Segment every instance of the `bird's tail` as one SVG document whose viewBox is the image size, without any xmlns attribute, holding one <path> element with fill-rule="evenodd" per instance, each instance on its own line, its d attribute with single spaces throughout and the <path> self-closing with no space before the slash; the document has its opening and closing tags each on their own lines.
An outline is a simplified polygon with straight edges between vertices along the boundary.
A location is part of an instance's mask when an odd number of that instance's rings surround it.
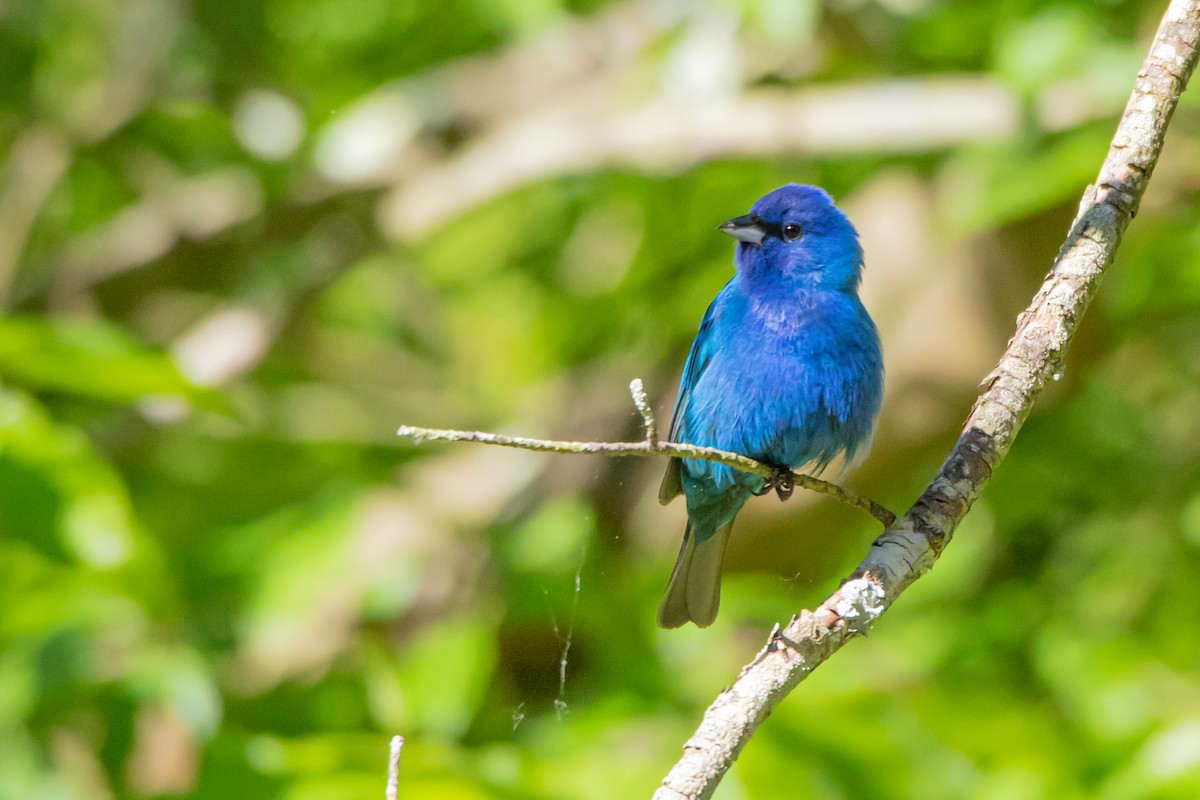
<svg viewBox="0 0 1200 800">
<path fill-rule="evenodd" d="M 682 545 L 657 616 L 658 624 L 664 628 L 677 628 L 690 621 L 701 627 L 707 627 L 715 620 L 719 606 L 722 562 L 732 527 L 732 521 L 705 536 L 698 536 L 692 524 L 687 525 Z"/>
</svg>

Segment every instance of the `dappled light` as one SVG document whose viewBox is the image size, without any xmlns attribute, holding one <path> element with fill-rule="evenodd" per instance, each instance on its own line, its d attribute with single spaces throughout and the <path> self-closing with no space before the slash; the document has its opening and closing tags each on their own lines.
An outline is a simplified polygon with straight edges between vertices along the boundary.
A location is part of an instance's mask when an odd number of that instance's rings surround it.
<svg viewBox="0 0 1200 800">
<path fill-rule="evenodd" d="M 767 646 L 784 650 L 793 613 L 832 627 L 883 606 L 870 580 L 843 586 L 891 514 L 904 516 L 943 465 L 1081 208 L 1167 3 L 1127 3 L 594 0 L 53 1 L 0 5 L 0 798 L 349 798 L 394 793 L 401 798 L 602 798 L 651 796 L 719 693 Z M 1138 212 L 1073 339 L 1007 455 L 937 561 L 860 640 L 850 643 L 771 711 L 724 778 L 717 798 L 1190 798 L 1200 795 L 1200 590 L 1200 99 L 1185 93 Z M 627 388 L 639 377 L 663 442 L 682 365 L 707 305 L 731 275 L 734 242 L 712 229 L 788 181 L 825 187 L 858 230 L 866 259 L 860 297 L 879 329 L 885 369 L 882 408 L 869 459 L 838 482 L 876 512 L 806 488 L 745 502 L 725 555 L 720 614 L 710 628 L 658 629 L 654 617 L 684 528 L 684 508 L 657 503 L 662 459 Z M 396 437 L 399 426 L 587 443 L 634 443 L 641 458 L 539 452 Z M 1128 209 L 1118 187 L 1089 190 L 1088 201 Z M 906 546 L 927 532 L 901 525 L 890 541 Z M 991 466 L 995 442 L 966 436 Z M 1079 233 L 1099 248 L 1106 232 Z"/>
</svg>

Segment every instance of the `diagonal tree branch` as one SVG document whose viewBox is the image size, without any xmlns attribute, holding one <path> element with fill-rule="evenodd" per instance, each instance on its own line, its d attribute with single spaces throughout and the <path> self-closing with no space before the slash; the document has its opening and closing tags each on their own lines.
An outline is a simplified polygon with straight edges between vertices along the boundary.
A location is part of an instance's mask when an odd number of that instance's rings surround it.
<svg viewBox="0 0 1200 800">
<path fill-rule="evenodd" d="M 684 746 L 684 753 L 653 797 L 657 800 L 692 800 L 709 797 L 761 721 L 802 680 L 856 634 L 865 632 L 908 586 L 932 566 L 1006 454 L 1042 388 L 1060 370 L 1066 349 L 1140 202 L 1162 148 L 1165 132 L 1178 100 L 1196 66 L 1200 36 L 1200 0 L 1172 0 L 1136 80 L 1134 89 L 1095 184 L 1085 190 L 1077 217 L 1042 286 L 1018 321 L 1017 330 L 995 370 L 988 376 L 958 441 L 934 479 L 910 510 L 879 538 L 848 580 L 814 611 L 804 611 L 784 628 L 775 627 L 765 647 L 707 710 L 697 730 Z"/>
</svg>

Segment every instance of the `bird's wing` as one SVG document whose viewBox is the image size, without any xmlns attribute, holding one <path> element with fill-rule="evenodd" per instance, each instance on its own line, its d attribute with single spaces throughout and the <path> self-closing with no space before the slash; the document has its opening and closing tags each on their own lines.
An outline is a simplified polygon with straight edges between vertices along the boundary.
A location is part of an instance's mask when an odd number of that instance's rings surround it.
<svg viewBox="0 0 1200 800">
<path fill-rule="evenodd" d="M 676 442 L 681 441 L 681 436 L 686 439 L 687 433 L 683 428 L 692 390 L 711 360 L 713 352 L 711 333 L 716 316 L 715 309 L 718 301 L 715 298 L 708 308 L 702 320 L 683 369 L 669 433 L 669 441 Z M 669 462 L 660 488 L 659 497 L 660 503 L 667 504 L 682 491 L 680 474 L 681 462 L 680 458 L 672 458 Z"/>
</svg>

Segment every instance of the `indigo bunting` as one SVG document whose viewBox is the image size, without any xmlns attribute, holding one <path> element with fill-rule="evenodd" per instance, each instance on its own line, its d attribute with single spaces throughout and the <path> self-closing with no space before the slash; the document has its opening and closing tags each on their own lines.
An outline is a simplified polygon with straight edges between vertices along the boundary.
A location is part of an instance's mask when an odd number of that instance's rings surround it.
<svg viewBox="0 0 1200 800">
<path fill-rule="evenodd" d="M 771 480 L 709 461 L 672 458 L 658 496 L 664 505 L 681 492 L 686 498 L 688 519 L 682 546 L 658 613 L 658 625 L 672 629 L 690 621 L 702 627 L 712 624 L 718 612 L 721 565 L 735 516 L 750 496 L 777 489 L 782 500 L 791 492 L 790 472 L 803 466 L 817 475 L 840 455 L 848 469 L 867 455 L 882 397 L 883 367 L 877 329 L 857 295 L 862 269 L 862 252 L 855 229 L 822 188 L 789 183 L 761 197 L 748 212 L 717 227 L 737 240 L 734 275 L 714 299 L 703 318 L 683 370 L 670 431 L 671 440 L 743 454 L 772 466 L 777 474 Z"/>
</svg>

